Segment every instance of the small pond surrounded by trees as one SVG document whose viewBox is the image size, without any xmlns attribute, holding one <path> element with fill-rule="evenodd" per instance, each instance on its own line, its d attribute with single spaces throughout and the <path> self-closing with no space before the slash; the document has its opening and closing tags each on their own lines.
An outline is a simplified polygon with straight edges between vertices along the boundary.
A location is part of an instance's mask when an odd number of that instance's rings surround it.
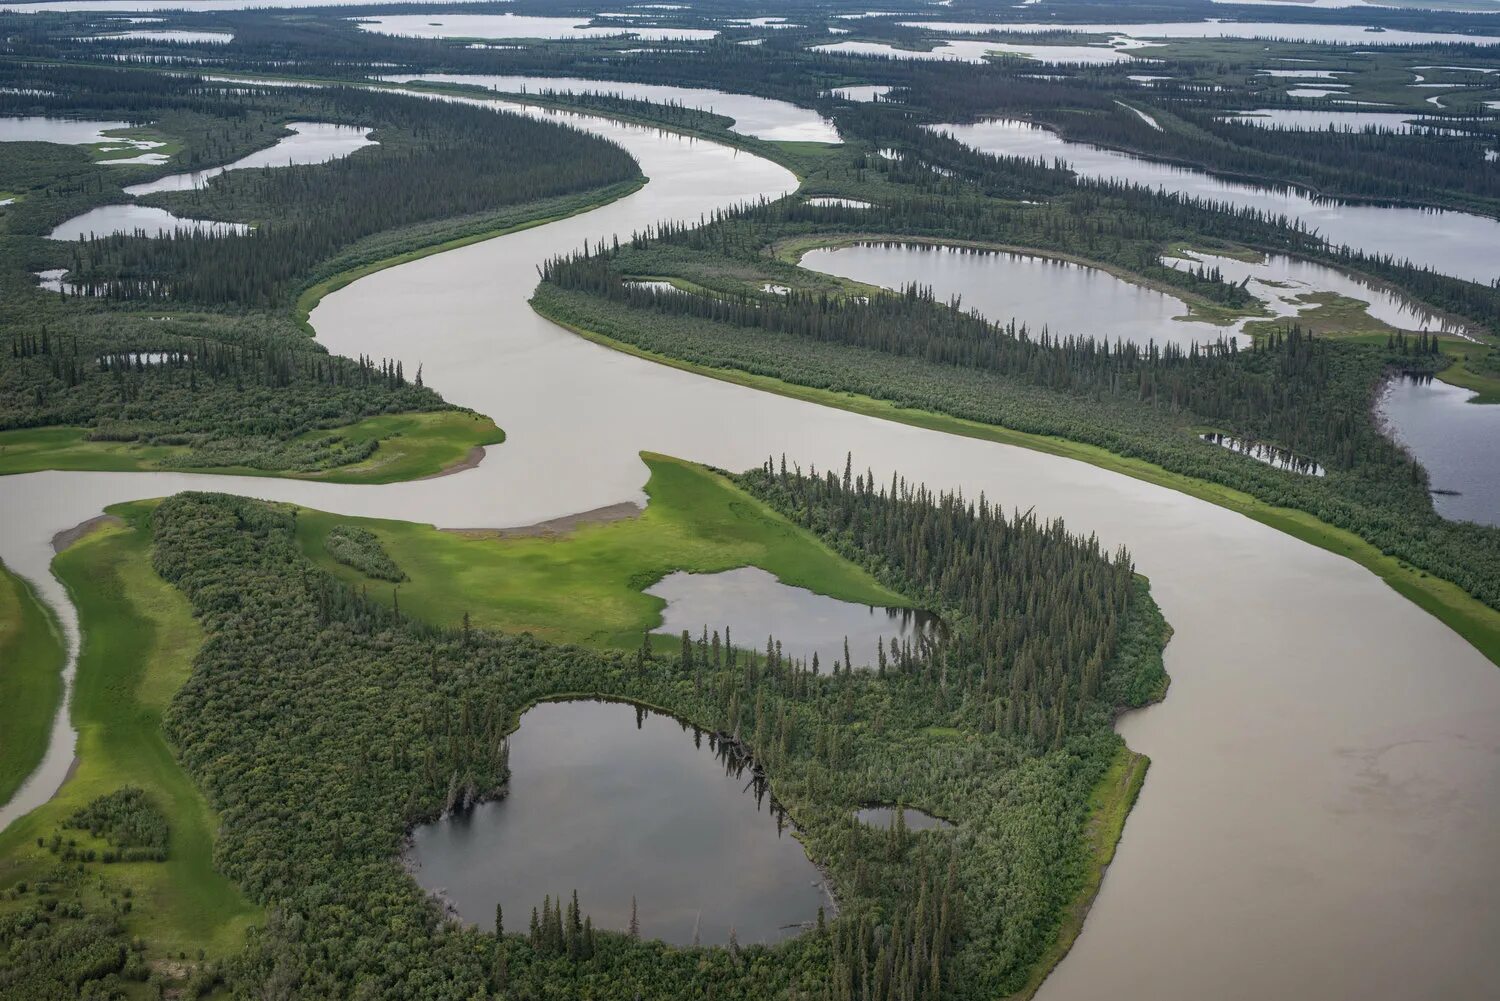
<svg viewBox="0 0 1500 1001">
<path fill-rule="evenodd" d="M 737 646 L 759 650 L 772 635 L 789 657 L 810 661 L 816 653 L 821 672 L 829 673 L 835 661 L 858 668 L 879 666 L 881 650 L 892 651 L 897 642 L 923 647 L 943 628 L 940 620 L 929 612 L 907 608 L 882 608 L 843 601 L 782 583 L 773 575 L 757 567 L 744 567 L 716 574 L 672 573 L 645 592 L 667 600 L 660 632 L 677 635 L 686 630 L 696 639 L 706 627 L 710 634 L 726 631 Z"/>
<path fill-rule="evenodd" d="M 541 912 L 545 899 L 570 902 L 576 890 L 581 909 L 600 930 L 628 931 L 634 918 L 641 935 L 677 945 L 729 943 L 774 942 L 796 934 L 815 921 L 820 907 L 832 907 L 819 874 L 759 780 L 712 735 L 663 714 L 615 701 L 544 702 L 525 712 L 508 745 L 511 775 L 506 796 L 414 830 L 407 860 L 418 883 L 450 904 L 463 919 L 491 929 L 497 904 L 502 905 L 508 930 L 525 931 L 533 908 Z"/>
</svg>

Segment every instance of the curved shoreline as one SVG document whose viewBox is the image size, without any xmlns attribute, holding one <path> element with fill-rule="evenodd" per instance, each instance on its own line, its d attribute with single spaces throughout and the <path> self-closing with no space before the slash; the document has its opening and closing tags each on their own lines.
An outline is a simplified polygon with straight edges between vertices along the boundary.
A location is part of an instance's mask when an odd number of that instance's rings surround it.
<svg viewBox="0 0 1500 1001">
<path fill-rule="evenodd" d="M 550 315 L 533 303 L 533 308 L 552 322 L 592 342 L 638 358 L 702 376 L 847 411 L 947 433 L 1013 445 L 1071 459 L 1180 492 L 1253 519 L 1301 541 L 1348 559 L 1384 581 L 1396 592 L 1453 630 L 1493 663 L 1500 667 L 1500 614 L 1462 591 L 1457 585 L 1384 554 L 1363 539 L 1300 510 L 1273 506 L 1241 491 L 1178 474 L 1143 460 L 1123 457 L 1101 448 L 1062 438 L 1047 437 L 922 410 L 906 408 L 884 400 L 809 387 L 735 369 L 716 368 L 651 352 Z"/>
<path fill-rule="evenodd" d="M 726 468 L 747 468 L 779 449 L 831 469 L 853 447 L 857 458 L 929 483 L 1043 510 L 1135 552 L 1176 635 L 1167 655 L 1176 698 L 1119 720 L 1121 736 L 1156 764 L 1080 939 L 1041 991 L 1047 997 L 1096 996 L 1110 985 L 1137 983 L 1160 999 L 1201 998 L 1232 981 L 1239 997 L 1295 996 L 1315 977 L 1329 996 L 1395 997 L 1413 981 L 1449 987 L 1431 993 L 1468 997 L 1453 971 L 1478 979 L 1500 971 L 1487 931 L 1500 926 L 1500 878 L 1489 864 L 1493 846 L 1453 817 L 1499 817 L 1493 761 L 1500 761 L 1500 675 L 1456 636 L 1349 562 L 1184 493 L 1000 439 L 975 440 L 688 375 L 568 335 L 524 309 L 528 291 L 496 280 L 506 273 L 525 277 L 539 255 L 662 217 L 695 218 L 714 198 L 720 202 L 790 190 L 789 177 L 724 150 L 632 134 L 643 146 L 668 145 L 692 166 L 663 158 L 661 182 L 587 217 L 389 270 L 379 286 L 325 298 L 317 324 L 325 346 L 359 345 L 409 360 L 420 335 L 443 338 L 446 359 L 429 378 L 458 404 L 493 408 L 511 433 L 511 444 L 459 480 L 397 484 L 375 489 L 298 481 L 161 474 L 30 474 L 0 483 L 19 516 L 0 526 L 0 538 L 47 576 L 38 540 L 121 499 L 193 489 L 223 490 L 351 514 L 425 520 L 441 525 L 524 524 L 641 497 L 640 449 L 656 450 Z M 1436 914 L 1419 903 L 1445 893 L 1449 904 Z M 1373 797 L 1370 785 L 1399 767 L 1396 778 Z M 1371 885 L 1381 888 L 1381 907 L 1366 900 Z M 1213 950 L 1227 939 L 1238 945 L 1231 956 Z M 475 358 L 505 362 L 478 372 Z"/>
</svg>

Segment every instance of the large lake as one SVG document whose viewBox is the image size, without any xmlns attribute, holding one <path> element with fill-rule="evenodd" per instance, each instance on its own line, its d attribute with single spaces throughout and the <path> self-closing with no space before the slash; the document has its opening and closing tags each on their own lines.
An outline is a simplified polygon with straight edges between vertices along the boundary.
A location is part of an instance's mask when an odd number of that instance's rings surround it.
<svg viewBox="0 0 1500 1001">
<path fill-rule="evenodd" d="M 345 157 L 358 150 L 377 143 L 369 137 L 370 129 L 361 127 L 317 122 L 290 122 L 285 125 L 291 134 L 280 138 L 270 147 L 257 151 L 227 165 L 167 176 L 153 181 L 124 187 L 125 193 L 134 197 L 161 192 L 193 190 L 203 186 L 209 179 L 229 171 L 265 167 L 277 167 L 322 163 Z"/>
<path fill-rule="evenodd" d="M 496 904 L 502 905 L 510 931 L 525 930 L 532 907 L 540 911 L 545 897 L 568 901 L 576 889 L 582 911 L 601 929 L 626 931 L 635 902 L 641 935 L 679 945 L 728 943 L 731 929 L 741 944 L 779 941 L 815 922 L 819 907 L 832 908 L 820 875 L 767 795 L 743 768 L 719 753 L 712 737 L 668 716 L 616 702 L 572 701 L 540 704 L 525 713 L 509 742 L 511 777 L 505 797 L 414 830 L 408 858 L 417 881 L 452 904 L 464 919 L 492 930 Z"/>
<path fill-rule="evenodd" d="M 250 227 L 244 224 L 180 217 L 163 208 L 126 203 L 97 207 L 61 223 L 48 234 L 50 239 L 71 241 L 120 234 L 154 237 L 169 235 L 181 231 L 221 235 L 247 232 Z"/>
<path fill-rule="evenodd" d="M 905 49 L 886 43 L 852 40 L 813 46 L 818 51 L 859 55 L 877 55 L 903 59 L 954 61 L 981 63 L 991 56 L 1010 56 L 1024 58 L 1039 65 L 1070 64 L 1106 64 L 1127 61 L 1132 58 L 1127 52 L 1113 46 L 1032 44 L 956 39 L 939 40 L 931 49 Z"/>
<path fill-rule="evenodd" d="M 1457 277 L 1487 283 L 1500 276 L 1500 220 L 1466 213 L 1413 208 L 1351 204 L 1313 197 L 1292 188 L 1256 186 L 1222 180 L 1205 172 L 1173 166 L 1086 144 L 1067 141 L 1050 131 L 1022 121 L 998 119 L 975 124 L 934 126 L 976 149 L 994 154 L 1063 159 L 1079 176 L 1131 183 L 1298 219 L 1330 242 L 1411 261 Z"/>
<path fill-rule="evenodd" d="M 71 145 L 89 145 L 115 141 L 125 142 L 104 133 L 130 129 L 130 123 L 118 121 L 102 121 L 34 116 L 0 116 L 0 142 L 35 141 Z"/>
<path fill-rule="evenodd" d="M 804 467 L 841 468 L 847 452 L 884 479 L 897 469 L 913 480 L 1064 519 L 1074 531 L 1096 532 L 1105 546 L 1127 544 L 1175 632 L 1165 659 L 1174 684 L 1165 703 L 1123 718 L 1117 727 L 1131 747 L 1152 757 L 1152 769 L 1079 940 L 1037 996 L 1044 1001 L 1104 997 L 1122 992 L 1167 1001 L 1315 996 L 1373 1001 L 1487 997 L 1500 979 L 1500 867 L 1495 866 L 1495 832 L 1500 829 L 1500 671 L 1461 638 L 1359 566 L 1229 511 L 1171 490 L 1053 455 L 881 421 L 709 379 L 607 349 L 562 330 L 527 309 L 539 262 L 615 233 L 624 236 L 666 219 L 694 221 L 719 207 L 794 190 L 797 180 L 780 166 L 713 143 L 590 118 L 520 110 L 594 130 L 630 150 L 651 180 L 642 190 L 595 211 L 378 272 L 324 298 L 311 317 L 321 343 L 337 353 L 399 359 L 453 402 L 491 415 L 509 435 L 478 467 L 444 478 L 377 487 L 206 475 L 50 472 L 0 478 L 0 559 L 35 583 L 76 638 L 76 614 L 49 571 L 52 535 L 99 513 L 106 504 L 190 489 L 231 491 L 350 515 L 414 520 L 449 527 L 518 526 L 645 497 L 641 450 L 655 450 L 732 469 L 748 469 L 783 451 Z M 73 737 L 61 716 L 57 739 L 40 772 L 0 814 L 0 824 L 52 794 L 71 761 Z"/>
<path fill-rule="evenodd" d="M 1142 40 L 1153 39 L 1252 38 L 1367 47 L 1402 45 L 1463 43 L 1488 46 L 1500 43 L 1500 37 L 1448 32 L 1423 32 L 1389 29 L 1375 32 L 1361 25 L 1315 24 L 1222 20 L 1188 22 L 1110 23 L 1063 23 L 1059 22 L 1003 23 L 928 21 L 902 21 L 902 25 L 935 31 L 971 34 L 998 33 L 1029 34 L 1064 31 Z"/>
</svg>

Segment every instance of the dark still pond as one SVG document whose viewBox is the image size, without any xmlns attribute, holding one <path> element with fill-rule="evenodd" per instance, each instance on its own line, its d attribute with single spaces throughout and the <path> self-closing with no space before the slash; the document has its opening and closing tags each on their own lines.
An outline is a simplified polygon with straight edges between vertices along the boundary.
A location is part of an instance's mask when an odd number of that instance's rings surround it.
<svg viewBox="0 0 1500 1001">
<path fill-rule="evenodd" d="M 1500 405 L 1470 403 L 1476 393 L 1432 379 L 1407 376 L 1391 380 L 1377 403 L 1377 413 L 1387 432 L 1428 470 L 1436 511 L 1444 518 L 1500 526 Z"/>
<path fill-rule="evenodd" d="M 953 828 L 953 823 L 912 807 L 900 808 L 903 825 L 908 830 L 916 831 Z M 884 829 L 889 829 L 893 825 L 899 808 L 891 806 L 869 806 L 857 810 L 855 816 L 861 823 Z"/>
<path fill-rule="evenodd" d="M 732 927 L 740 944 L 777 941 L 797 934 L 829 903 L 819 874 L 786 824 L 779 823 L 768 796 L 759 796 L 748 772 L 726 767 L 707 736 L 668 716 L 613 702 L 572 701 L 541 704 L 526 712 L 510 742 L 511 779 L 508 797 L 416 829 L 408 857 L 418 884 L 448 900 L 465 920 L 492 929 L 496 904 L 502 905 L 508 930 L 525 931 L 533 907 L 541 909 L 545 895 L 568 900 L 576 888 L 582 910 L 600 929 L 627 930 L 635 901 L 641 935 L 678 945 L 727 943 Z"/>
<path fill-rule="evenodd" d="M 921 610 L 877 607 L 843 601 L 781 583 L 774 575 L 753 566 L 714 574 L 673 573 L 645 592 L 668 600 L 659 632 L 678 635 L 685 629 L 696 639 L 706 625 L 710 633 L 728 627 L 732 642 L 739 647 L 763 650 L 768 636 L 780 642 L 787 655 L 808 661 L 817 653 L 821 672 L 829 673 L 835 660 L 843 663 L 846 642 L 854 667 L 876 666 L 881 643 L 888 652 L 895 641 L 911 642 L 921 647 L 937 636 L 943 625 L 936 616 Z"/>
<path fill-rule="evenodd" d="M 1273 445 L 1245 440 L 1234 436 L 1215 432 L 1200 434 L 1201 440 L 1230 450 L 1282 470 L 1313 476 L 1322 477 L 1326 472 L 1319 463 Z"/>
</svg>

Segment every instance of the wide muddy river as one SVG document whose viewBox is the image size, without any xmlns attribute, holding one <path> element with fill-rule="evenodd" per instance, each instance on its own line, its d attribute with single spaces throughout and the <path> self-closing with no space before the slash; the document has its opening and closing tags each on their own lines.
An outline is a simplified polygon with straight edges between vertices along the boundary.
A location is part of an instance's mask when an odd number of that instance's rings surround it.
<svg viewBox="0 0 1500 1001">
<path fill-rule="evenodd" d="M 797 181 L 781 167 L 722 146 L 589 118 L 567 119 L 620 143 L 638 159 L 652 183 L 625 199 L 583 215 L 416 261 L 369 276 L 324 299 L 311 318 L 320 339 L 334 352 L 399 358 L 449 399 L 491 415 L 509 435 L 477 468 L 439 479 L 375 487 L 184 474 L 46 473 L 0 478 L 0 558 L 37 584 L 76 638 L 76 617 L 49 571 L 52 535 L 99 513 L 107 503 L 194 489 L 231 491 L 355 515 L 415 520 L 446 526 L 515 526 L 627 501 L 645 502 L 643 448 L 740 470 L 782 452 L 802 464 L 834 469 L 851 449 L 858 465 L 1038 511 L 1131 550 L 1176 634 L 1165 655 L 1173 683 L 1165 703 L 1120 720 L 1120 733 L 1154 764 L 1080 939 L 1038 996 L 1053 999 L 1465 998 L 1488 996 L 1500 975 L 1500 868 L 1494 864 L 1500 820 L 1500 671 L 1451 631 L 1353 563 L 1195 498 L 1055 456 L 884 422 L 756 391 L 653 364 L 585 341 L 536 316 L 527 306 L 538 262 L 614 233 L 625 235 L 665 218 L 688 220 L 742 200 L 791 192 Z M 73 737 L 64 725 L 38 775 L 0 815 L 0 825 L 49 796 L 67 769 Z"/>
</svg>

